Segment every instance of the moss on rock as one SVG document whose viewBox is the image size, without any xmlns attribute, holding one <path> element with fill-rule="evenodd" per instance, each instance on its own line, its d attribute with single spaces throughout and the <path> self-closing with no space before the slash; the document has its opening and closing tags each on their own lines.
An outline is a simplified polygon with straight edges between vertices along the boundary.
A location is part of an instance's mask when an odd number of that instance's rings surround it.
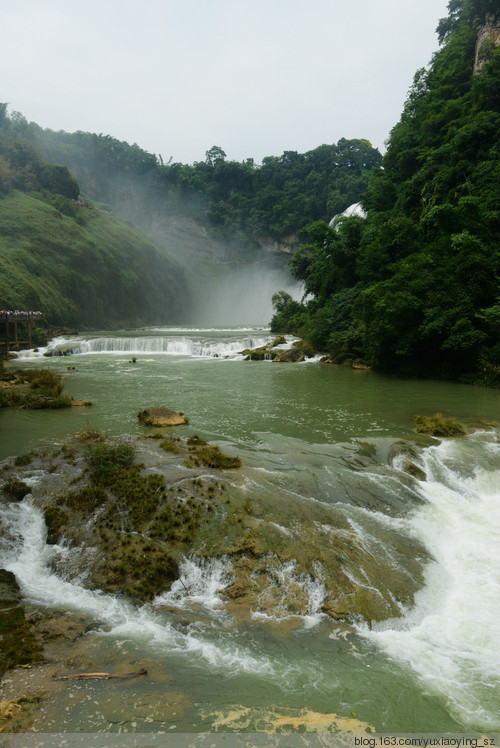
<svg viewBox="0 0 500 748">
<path fill-rule="evenodd" d="M 442 413 L 436 413 L 432 416 L 414 415 L 414 420 L 417 425 L 417 432 L 439 437 L 448 437 L 465 435 L 466 431 L 465 426 L 452 418 L 445 418 Z"/>
</svg>

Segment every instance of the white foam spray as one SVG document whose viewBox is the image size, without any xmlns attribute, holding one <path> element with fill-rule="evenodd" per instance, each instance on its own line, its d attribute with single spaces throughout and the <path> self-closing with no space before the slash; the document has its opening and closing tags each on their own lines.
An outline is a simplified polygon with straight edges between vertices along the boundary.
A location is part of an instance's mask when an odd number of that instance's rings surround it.
<svg viewBox="0 0 500 748">
<path fill-rule="evenodd" d="M 128 337 L 114 336 L 83 338 L 54 338 L 47 347 L 35 351 L 31 350 L 23 352 L 19 357 L 26 359 L 39 358 L 47 354 L 52 356 L 65 355 L 98 354 L 124 354 L 128 355 L 155 354 L 201 358 L 244 358 L 240 355 L 242 350 L 258 348 L 267 344 L 272 340 L 273 336 L 242 336 L 237 339 L 226 340 L 203 338 L 194 338 L 185 336 L 152 335 L 148 336 L 132 336 Z"/>
<path fill-rule="evenodd" d="M 425 587 L 416 597 L 415 606 L 404 618 L 379 624 L 372 632 L 363 628 L 361 632 L 397 660 L 409 665 L 426 687 L 441 695 L 451 713 L 470 728 L 500 728 L 500 578 L 500 446 L 494 433 L 479 433 L 466 439 L 450 440 L 425 450 L 423 457 L 427 480 L 418 485 L 426 501 L 409 520 L 409 529 L 427 548 L 434 561 L 427 566 Z"/>
<path fill-rule="evenodd" d="M 227 558 L 215 559 L 204 559 L 193 557 L 184 559 L 179 565 L 180 577 L 172 585 L 170 590 L 157 597 L 152 604 L 156 607 L 164 605 L 185 609 L 196 605 L 210 611 L 218 610 L 223 605 L 219 593 L 232 583 L 233 579 L 231 562 Z"/>
<path fill-rule="evenodd" d="M 321 609 L 326 597 L 326 590 L 323 580 L 324 573 L 320 564 L 316 563 L 314 576 L 297 572 L 297 562 L 293 560 L 283 564 L 272 558 L 266 571 L 268 579 L 268 583 L 260 594 L 257 601 L 257 610 L 252 611 L 252 618 L 280 622 L 293 618 L 300 618 L 305 629 L 310 629 L 317 625 L 324 617 Z"/>
<path fill-rule="evenodd" d="M 284 671 L 263 655 L 254 655 L 228 641 L 215 644 L 197 633 L 184 633 L 175 629 L 161 613 L 146 605 L 138 608 L 126 599 L 97 590 L 89 590 L 76 583 L 65 580 L 51 571 L 50 562 L 64 549 L 46 544 L 46 528 L 42 512 L 26 498 L 22 503 L 8 505 L 2 512 L 1 554 L 3 567 L 15 574 L 24 597 L 41 606 L 72 611 L 91 617 L 107 630 L 102 635 L 120 638 L 126 637 L 149 645 L 162 651 L 195 654 L 210 664 L 213 668 L 231 673 L 243 671 L 277 678 Z"/>
</svg>

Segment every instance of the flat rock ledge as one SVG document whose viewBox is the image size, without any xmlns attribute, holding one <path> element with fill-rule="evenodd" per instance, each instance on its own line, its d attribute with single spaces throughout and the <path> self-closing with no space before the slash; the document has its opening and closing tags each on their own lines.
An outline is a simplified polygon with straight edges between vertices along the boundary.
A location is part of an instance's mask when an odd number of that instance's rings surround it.
<svg viewBox="0 0 500 748">
<path fill-rule="evenodd" d="M 171 410 L 166 407 L 150 407 L 138 413 L 138 418 L 141 423 L 147 426 L 160 427 L 166 427 L 187 424 L 188 422 L 186 418 L 181 414 Z"/>
</svg>

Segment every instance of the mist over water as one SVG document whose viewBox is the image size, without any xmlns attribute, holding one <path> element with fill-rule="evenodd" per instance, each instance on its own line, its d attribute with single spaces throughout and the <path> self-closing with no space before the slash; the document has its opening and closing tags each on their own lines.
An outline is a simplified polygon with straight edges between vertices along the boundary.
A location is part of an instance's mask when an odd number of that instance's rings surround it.
<svg viewBox="0 0 500 748">
<path fill-rule="evenodd" d="M 193 300 L 194 310 L 191 315 L 193 320 L 203 320 L 204 325 L 222 326 L 227 325 L 236 326 L 249 324 L 256 325 L 268 325 L 273 315 L 272 295 L 282 289 L 297 300 L 301 299 L 303 292 L 302 285 L 296 282 L 286 269 L 270 269 L 263 264 L 229 270 L 225 275 L 215 279 L 204 287 L 203 292 Z"/>
</svg>

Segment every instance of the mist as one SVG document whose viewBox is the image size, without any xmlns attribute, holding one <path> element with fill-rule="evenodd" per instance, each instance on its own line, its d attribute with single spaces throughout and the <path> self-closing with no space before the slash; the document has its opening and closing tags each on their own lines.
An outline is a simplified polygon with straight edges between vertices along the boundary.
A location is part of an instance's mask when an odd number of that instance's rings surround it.
<svg viewBox="0 0 500 748">
<path fill-rule="evenodd" d="M 303 292 L 301 284 L 297 283 L 286 269 L 269 269 L 263 262 L 261 265 L 231 270 L 223 277 L 214 280 L 212 285 L 206 289 L 202 295 L 192 300 L 192 309 L 190 323 L 217 327 L 254 326 L 268 326 L 273 315 L 272 295 L 278 291 L 283 290 L 299 301 Z"/>
<path fill-rule="evenodd" d="M 162 190 L 152 177 L 124 170 L 118 157 L 110 156 L 107 161 L 96 159 L 93 142 L 78 143 L 80 158 L 73 158 L 73 150 L 65 148 L 66 140 L 72 141 L 72 135 L 37 130 L 37 144 L 45 158 L 52 162 L 65 164 L 77 176 L 82 195 L 141 230 L 161 254 L 171 262 L 171 271 L 155 281 L 164 285 L 165 306 L 157 310 L 158 323 L 204 325 L 217 327 L 250 325 L 267 326 L 273 317 L 272 295 L 282 289 L 297 299 L 301 299 L 302 287 L 292 277 L 286 265 L 290 255 L 284 252 L 270 251 L 250 240 L 224 236 L 210 229 L 206 221 L 207 205 L 202 195 L 184 195 L 178 190 Z M 172 310 L 172 298 L 177 308 Z M 105 138 L 103 148 L 109 146 Z"/>
</svg>

